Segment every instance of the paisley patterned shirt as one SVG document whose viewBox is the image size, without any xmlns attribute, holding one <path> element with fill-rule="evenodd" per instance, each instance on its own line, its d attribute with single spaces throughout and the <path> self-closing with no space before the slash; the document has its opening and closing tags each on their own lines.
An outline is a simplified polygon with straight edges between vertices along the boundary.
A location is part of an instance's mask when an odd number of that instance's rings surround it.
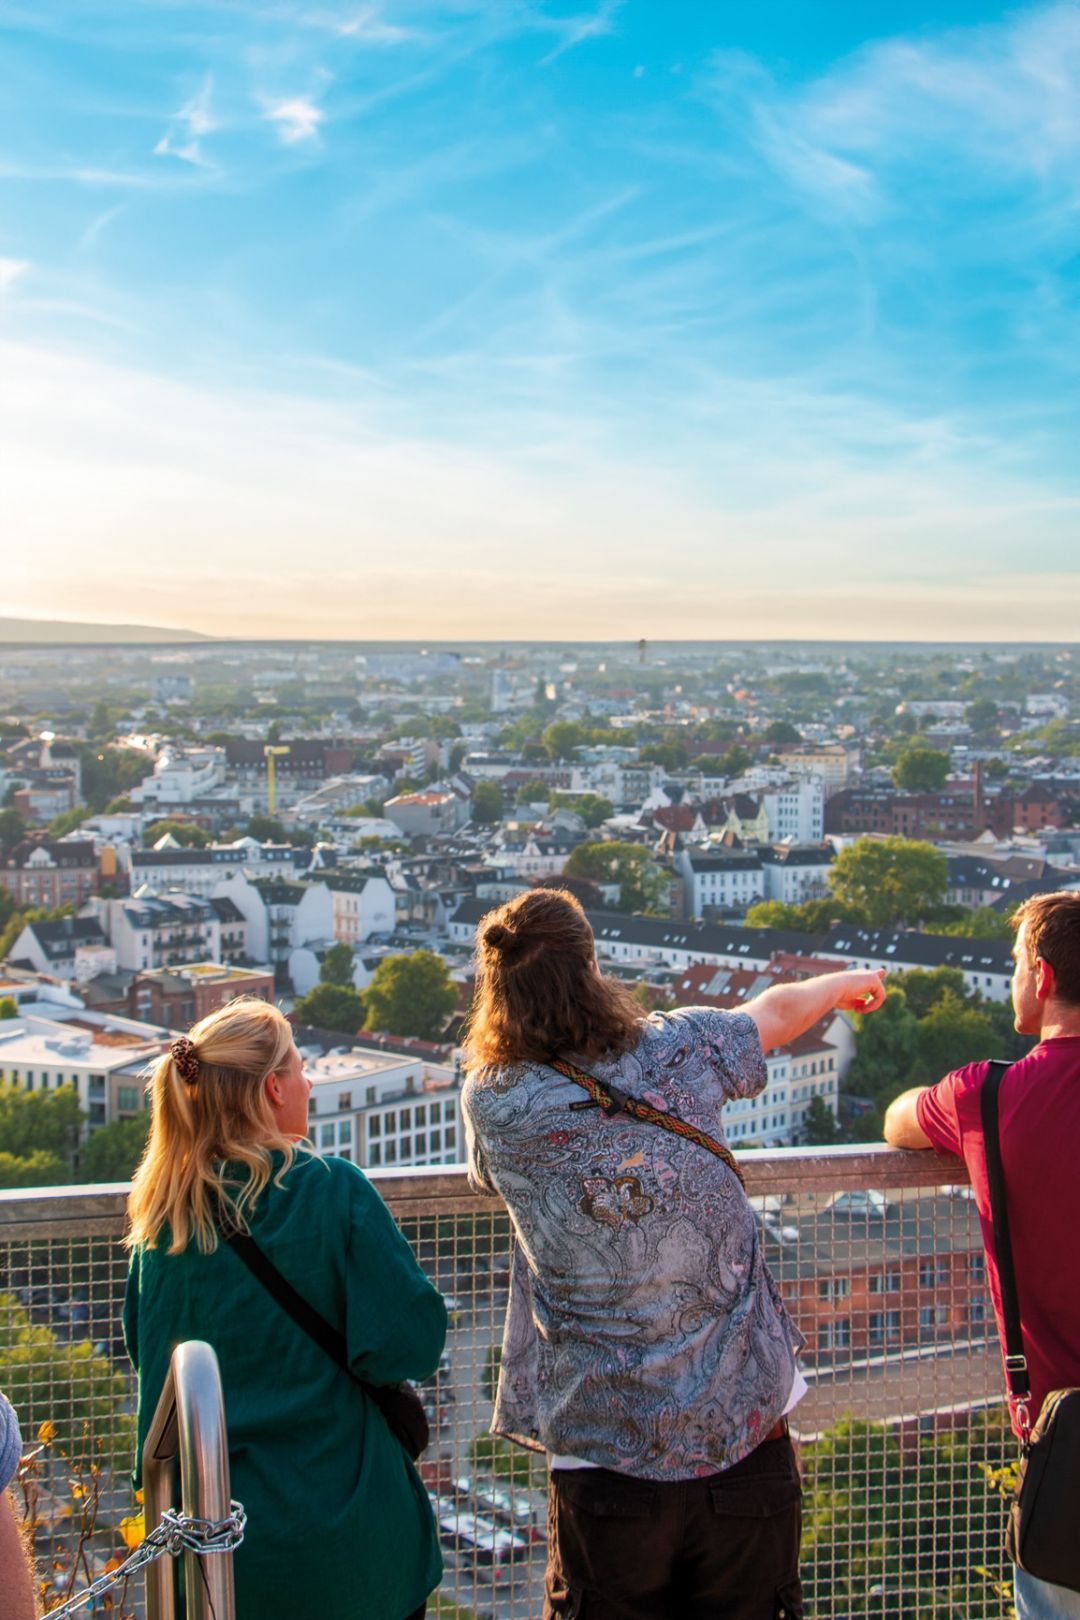
<svg viewBox="0 0 1080 1620">
<path fill-rule="evenodd" d="M 640 1477 L 661 1480 L 698 1477 L 728 1468 L 753 1449 L 786 1408 L 802 1338 L 789 1319 L 763 1258 L 756 1219 L 734 1172 L 711 1152 L 649 1123 L 569 1107 L 587 1099 L 583 1089 L 542 1064 L 474 1071 L 462 1095 L 473 1182 L 501 1195 L 510 1212 L 517 1238 L 492 1430 L 522 1443 Z M 648 1018 L 637 1046 L 619 1059 L 582 1065 L 599 1078 L 680 1116 L 723 1141 L 721 1110 L 728 1099 L 757 1095 L 767 1081 L 757 1028 L 747 1015 L 686 1008 Z"/>
</svg>

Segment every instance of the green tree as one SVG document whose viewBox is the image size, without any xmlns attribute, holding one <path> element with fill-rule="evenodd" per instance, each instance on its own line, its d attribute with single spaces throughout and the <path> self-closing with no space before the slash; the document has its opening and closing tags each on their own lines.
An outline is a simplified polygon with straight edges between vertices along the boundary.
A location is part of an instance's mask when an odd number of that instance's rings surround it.
<svg viewBox="0 0 1080 1620">
<path fill-rule="evenodd" d="M 740 745 L 734 745 L 718 758 L 714 767 L 716 774 L 729 778 L 735 778 L 743 775 L 749 768 L 753 762 L 752 757 L 748 750 Z"/>
<path fill-rule="evenodd" d="M 502 790 L 496 782 L 480 781 L 475 786 L 472 798 L 472 820 L 481 825 L 489 825 L 501 821 L 504 807 Z"/>
<path fill-rule="evenodd" d="M 197 825 L 166 818 L 154 822 L 148 826 L 143 835 L 144 848 L 152 848 L 162 837 L 171 836 L 181 847 L 204 848 L 212 842 L 211 835 Z"/>
<path fill-rule="evenodd" d="M 972 1062 L 999 1058 L 1005 1055 L 1003 1045 L 989 1017 L 980 1010 L 967 1004 L 952 991 L 947 991 L 919 1022 L 918 1033 L 919 1066 L 926 1081 L 933 1082 L 952 1070 Z"/>
<path fill-rule="evenodd" d="M 969 938 L 1012 940 L 1014 933 L 1007 916 L 989 906 L 982 906 L 968 910 L 960 907 L 961 915 L 954 917 L 946 917 L 939 921 L 934 915 L 925 920 L 923 927 L 926 933 Z"/>
<path fill-rule="evenodd" d="M 116 1120 L 92 1132 L 80 1152 L 79 1179 L 83 1183 L 122 1182 L 130 1181 L 145 1148 L 150 1122 L 149 1109 L 139 1114 Z"/>
<path fill-rule="evenodd" d="M 841 851 L 829 870 L 827 880 L 831 894 L 865 918 L 869 927 L 892 927 L 915 924 L 929 910 L 942 903 L 947 885 L 947 861 L 945 855 L 928 843 L 889 837 L 882 839 L 861 838 Z"/>
<path fill-rule="evenodd" d="M 685 768 L 689 760 L 689 749 L 681 739 L 645 745 L 640 751 L 640 758 L 643 763 L 652 763 L 669 772 L 677 771 Z"/>
<path fill-rule="evenodd" d="M 89 735 L 96 740 L 103 739 L 113 736 L 115 729 L 115 721 L 109 706 L 103 698 L 99 698 L 96 702 L 90 718 L 88 727 Z"/>
<path fill-rule="evenodd" d="M 294 1012 L 297 1023 L 355 1035 L 363 1025 L 365 1014 L 365 1000 L 354 990 L 338 985 L 321 983 L 295 1003 Z"/>
<path fill-rule="evenodd" d="M 422 950 L 408 954 L 385 957 L 378 963 L 371 984 L 365 993 L 366 1013 L 364 1028 L 398 1035 L 433 1040 L 440 1038 L 457 1002 L 457 991 L 443 958 L 430 951 Z"/>
<path fill-rule="evenodd" d="M 771 723 L 767 728 L 764 734 L 766 740 L 773 743 L 788 744 L 796 744 L 802 742 L 802 736 L 796 727 L 787 721 L 778 720 Z"/>
<path fill-rule="evenodd" d="M 339 941 L 329 948 L 323 957 L 320 967 L 320 983 L 353 988 L 354 960 L 353 952 L 349 945 Z"/>
<path fill-rule="evenodd" d="M 47 831 L 51 837 L 61 838 L 74 831 L 86 821 L 92 813 L 88 807 L 82 806 L 61 813 L 50 821 Z"/>
<path fill-rule="evenodd" d="M 856 1016 L 856 1052 L 845 1076 L 843 1089 L 848 1093 L 868 1097 L 876 1101 L 889 1100 L 907 1085 L 918 1056 L 919 1023 L 908 1007 L 903 991 L 889 988 L 881 1007 L 871 1016 Z"/>
<path fill-rule="evenodd" d="M 893 780 L 896 786 L 906 791 L 921 792 L 939 791 L 944 785 L 948 774 L 949 762 L 948 755 L 932 748 L 917 746 L 908 746 L 900 753 L 892 771 Z"/>
<path fill-rule="evenodd" d="M 539 778 L 522 783 L 517 790 L 516 799 L 519 804 L 529 804 L 541 802 L 547 806 L 551 793 L 550 786 Z"/>
<path fill-rule="evenodd" d="M 861 924 L 866 921 L 856 908 L 831 898 L 821 898 L 799 903 L 787 903 L 779 901 L 760 901 L 748 908 L 744 920 L 749 927 L 773 928 L 818 934 L 827 932 L 835 923 L 847 921 Z"/>
<path fill-rule="evenodd" d="M 10 996 L 0 997 L 0 1020 L 9 1020 L 18 1017 L 18 1006 L 16 1000 Z"/>
<path fill-rule="evenodd" d="M 0 810 L 0 850 L 6 855 L 25 838 L 29 829 L 25 818 L 13 808 Z"/>
<path fill-rule="evenodd" d="M 541 739 L 551 760 L 558 762 L 573 760 L 575 749 L 587 743 L 590 736 L 584 727 L 574 722 L 564 721 L 557 721 L 545 728 Z"/>
<path fill-rule="evenodd" d="M 609 799 L 594 793 L 585 793 L 577 795 L 559 793 L 555 796 L 557 805 L 571 810 L 580 815 L 590 829 L 597 827 L 614 814 L 614 805 Z"/>
<path fill-rule="evenodd" d="M 468 751 L 468 745 L 460 741 L 452 744 L 449 753 L 449 769 L 451 774 L 455 774 L 461 769 L 462 763 Z"/>
<path fill-rule="evenodd" d="M 969 1000 L 963 973 L 959 968 L 944 966 L 932 970 L 914 969 L 889 975 L 886 982 L 889 989 L 903 992 L 909 1011 L 918 1019 L 922 1019 L 948 995 L 961 1000 Z"/>
<path fill-rule="evenodd" d="M 11 1082 L 0 1082 L 0 1151 L 24 1158 L 38 1152 L 54 1155 L 70 1168 L 83 1122 L 77 1094 L 72 1085 L 63 1085 L 51 1091 L 28 1091 Z"/>
<path fill-rule="evenodd" d="M 613 840 L 585 843 L 577 846 L 571 853 L 564 868 L 564 876 L 586 878 L 602 884 L 620 884 L 620 896 L 617 909 L 628 912 L 659 911 L 666 900 L 668 891 L 668 879 L 645 845 Z"/>
<path fill-rule="evenodd" d="M 821 1096 L 813 1096 L 810 1101 L 803 1117 L 800 1135 L 802 1143 L 809 1145 L 831 1145 L 839 1140 L 841 1133 L 837 1118 Z"/>
<path fill-rule="evenodd" d="M 4 1391 L 16 1409 L 25 1434 L 32 1437 L 43 1424 L 54 1426 L 58 1441 L 71 1451 L 82 1447 L 84 1424 L 108 1456 L 126 1456 L 134 1440 L 134 1418 L 131 1414 L 128 1382 L 107 1356 L 95 1351 L 89 1340 L 62 1343 L 50 1328 L 36 1324 L 14 1293 L 0 1293 L 0 1362 L 4 1369 Z"/>
<path fill-rule="evenodd" d="M 249 819 L 244 830 L 245 835 L 261 842 L 283 843 L 288 841 L 288 836 L 283 823 L 278 818 L 262 813 L 255 813 Z"/>
<path fill-rule="evenodd" d="M 16 1155 L 6 1151 L 0 1151 L 0 1187 L 5 1189 L 46 1187 L 67 1184 L 71 1179 L 70 1166 L 56 1154 L 40 1150 L 24 1155 Z"/>
<path fill-rule="evenodd" d="M 80 744 L 77 749 L 81 765 L 82 794 L 86 803 L 94 813 L 100 812 L 112 800 L 143 781 L 152 772 L 154 761 L 150 754 L 130 747 L 101 747 L 95 744 Z"/>
<path fill-rule="evenodd" d="M 991 699 L 984 697 L 974 701 L 967 706 L 966 719 L 968 725 L 976 736 L 985 738 L 996 733 L 999 722 L 999 711 L 996 703 Z"/>
</svg>

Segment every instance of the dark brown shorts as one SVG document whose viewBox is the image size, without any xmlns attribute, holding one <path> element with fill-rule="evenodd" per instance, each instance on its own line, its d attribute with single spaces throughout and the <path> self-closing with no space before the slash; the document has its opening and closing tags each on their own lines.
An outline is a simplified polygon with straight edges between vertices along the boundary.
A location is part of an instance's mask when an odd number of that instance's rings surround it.
<svg viewBox="0 0 1080 1620">
<path fill-rule="evenodd" d="M 544 1620 L 802 1620 L 804 1612 L 798 1569 L 801 1522 L 801 1488 L 791 1442 L 787 1435 L 766 1441 L 734 1467 L 702 1479 L 660 1483 L 600 1469 L 554 1470 L 549 1489 L 549 1540 Z"/>
</svg>

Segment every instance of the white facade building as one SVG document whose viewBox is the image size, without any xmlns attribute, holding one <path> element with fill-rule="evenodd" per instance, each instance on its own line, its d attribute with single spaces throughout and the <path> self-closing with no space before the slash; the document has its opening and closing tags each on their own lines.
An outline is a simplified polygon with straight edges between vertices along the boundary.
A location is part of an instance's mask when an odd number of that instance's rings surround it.
<svg viewBox="0 0 1080 1620">
<path fill-rule="evenodd" d="M 324 1055 L 305 1055 L 305 1071 L 312 1081 L 309 1135 L 320 1155 L 343 1157 L 365 1169 L 459 1162 L 464 1157 L 459 1078 L 454 1069 L 358 1046 L 338 1049 Z"/>
</svg>

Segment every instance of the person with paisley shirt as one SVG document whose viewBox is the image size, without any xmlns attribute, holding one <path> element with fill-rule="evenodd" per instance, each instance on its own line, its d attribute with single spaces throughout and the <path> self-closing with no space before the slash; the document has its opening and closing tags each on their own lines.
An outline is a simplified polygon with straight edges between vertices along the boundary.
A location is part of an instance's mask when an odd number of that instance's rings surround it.
<svg viewBox="0 0 1080 1620">
<path fill-rule="evenodd" d="M 545 1620 L 792 1620 L 804 1613 L 798 1569 L 802 1493 L 786 1416 L 807 1388 L 796 1363 L 802 1341 L 764 1261 L 757 1223 L 721 1128 L 725 1102 L 760 1094 L 767 1080 L 764 1052 L 791 1042 L 834 1009 L 873 1011 L 883 1002 L 882 973 L 851 970 L 772 987 L 734 1014 L 701 1007 L 647 1015 L 625 986 L 600 974 L 589 920 L 569 892 L 537 887 L 490 912 L 477 929 L 477 992 L 470 1020 L 463 1106 L 473 1184 L 503 1197 L 516 1238 L 492 1430 L 547 1454 L 550 1471 Z"/>
</svg>

